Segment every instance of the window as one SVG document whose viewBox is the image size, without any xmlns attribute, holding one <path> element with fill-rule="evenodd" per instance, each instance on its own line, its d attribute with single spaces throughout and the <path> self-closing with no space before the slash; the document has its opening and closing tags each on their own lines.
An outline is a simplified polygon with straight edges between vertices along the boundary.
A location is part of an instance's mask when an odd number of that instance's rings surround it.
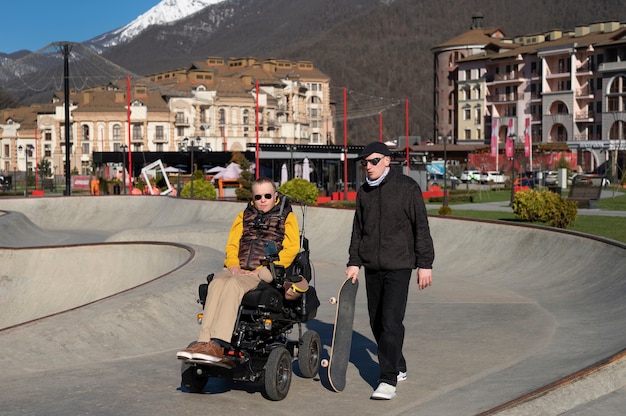
<svg viewBox="0 0 626 416">
<path fill-rule="evenodd" d="M 471 70 L 466 70 L 465 73 L 465 78 L 466 80 L 470 80 L 472 79 L 471 76 Z"/>
<path fill-rule="evenodd" d="M 220 109 L 219 112 L 219 123 L 220 125 L 224 125 L 226 123 L 225 116 L 225 111 L 224 109 Z"/>
<path fill-rule="evenodd" d="M 84 143 L 82 144 L 82 148 L 81 150 L 82 154 L 89 154 L 90 152 L 90 147 L 89 143 Z"/>
<path fill-rule="evenodd" d="M 113 141 L 121 141 L 121 128 L 119 124 L 117 124 L 113 126 Z"/>
<path fill-rule="evenodd" d="M 4 147 L 4 155 L 5 157 L 9 157 L 10 155 L 10 146 L 7 144 L 5 144 Z"/>
<path fill-rule="evenodd" d="M 249 110 L 245 109 L 243 111 L 243 123 L 244 125 L 248 125 L 250 121 L 249 118 Z M 222 109 L 221 111 L 223 111 Z M 221 117 L 221 114 L 220 115 Z"/>
<path fill-rule="evenodd" d="M 464 111 L 464 120 L 471 120 L 471 110 L 470 108 L 466 108 L 462 111 Z"/>
<path fill-rule="evenodd" d="M 44 133 L 44 140 L 47 141 L 51 141 L 52 139 L 52 131 L 50 129 L 46 129 Z"/>
<path fill-rule="evenodd" d="M 135 141 L 140 141 L 142 140 L 141 125 L 139 124 L 133 124 L 132 127 L 132 140 Z"/>
<path fill-rule="evenodd" d="M 50 157 L 52 156 L 51 147 L 49 144 L 45 144 L 44 147 L 44 156 L 49 158 Z"/>
<path fill-rule="evenodd" d="M 472 136 L 471 138 L 471 130 L 469 129 L 465 129 L 464 132 L 464 136 L 465 140 L 471 140 Z"/>
<path fill-rule="evenodd" d="M 155 131 L 155 140 L 159 141 L 163 141 L 164 139 L 164 130 L 163 126 L 156 126 Z"/>
<path fill-rule="evenodd" d="M 481 107 L 476 107 L 475 110 L 475 119 L 477 124 L 481 123 L 482 119 L 482 111 Z"/>
</svg>

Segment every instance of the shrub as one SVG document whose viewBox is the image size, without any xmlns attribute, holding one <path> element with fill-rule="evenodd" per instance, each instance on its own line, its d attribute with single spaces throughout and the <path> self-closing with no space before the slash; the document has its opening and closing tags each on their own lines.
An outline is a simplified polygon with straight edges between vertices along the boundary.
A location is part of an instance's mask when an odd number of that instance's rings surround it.
<svg viewBox="0 0 626 416">
<path fill-rule="evenodd" d="M 545 191 L 537 192 L 539 191 L 530 190 L 517 193 L 514 198 L 512 206 L 514 214 L 521 220 L 533 222 L 544 222 L 558 228 L 566 228 L 574 222 L 577 216 L 577 207 L 575 202 L 568 200 L 553 192 Z"/>
<path fill-rule="evenodd" d="M 438 213 L 440 215 L 450 215 L 452 214 L 452 210 L 449 206 L 445 205 L 443 205 L 439 208 Z"/>
<path fill-rule="evenodd" d="M 313 205 L 317 202 L 318 192 L 317 186 L 310 182 L 300 178 L 294 178 L 281 185 L 278 189 L 279 192 L 285 195 L 305 202 L 308 204 Z"/>
<path fill-rule="evenodd" d="M 201 177 L 200 179 L 194 179 L 197 177 L 195 175 L 193 176 L 194 196 L 193 194 L 194 199 L 217 199 L 217 193 L 214 185 L 210 182 Z M 187 198 L 191 197 L 191 182 L 187 182 L 181 191 L 181 196 Z M 199 171 L 201 174 L 203 172 Z"/>
</svg>

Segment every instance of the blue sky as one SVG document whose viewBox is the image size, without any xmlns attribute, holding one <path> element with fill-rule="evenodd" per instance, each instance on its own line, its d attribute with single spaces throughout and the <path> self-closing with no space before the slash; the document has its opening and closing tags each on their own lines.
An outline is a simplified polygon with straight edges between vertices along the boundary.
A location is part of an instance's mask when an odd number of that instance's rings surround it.
<svg viewBox="0 0 626 416">
<path fill-rule="evenodd" d="M 157 4 L 160 0 L 63 0 L 59 1 L 47 0 L 3 0 L 1 9 L 2 19 L 0 26 L 0 52 L 11 53 L 23 49 L 34 51 L 44 47 L 50 43 L 59 41 L 82 42 L 101 34 L 125 25 Z"/>
</svg>

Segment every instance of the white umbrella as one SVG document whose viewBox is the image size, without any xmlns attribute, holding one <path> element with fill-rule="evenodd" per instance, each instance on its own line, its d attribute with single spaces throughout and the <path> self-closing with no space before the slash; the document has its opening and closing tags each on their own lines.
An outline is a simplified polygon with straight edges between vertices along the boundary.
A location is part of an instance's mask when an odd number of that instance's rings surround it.
<svg viewBox="0 0 626 416">
<path fill-rule="evenodd" d="M 184 172 L 180 169 L 172 166 L 169 166 L 164 169 L 164 171 L 167 173 L 177 173 Z"/>
<path fill-rule="evenodd" d="M 287 166 L 284 162 L 281 169 L 281 180 L 280 184 L 282 185 L 288 181 L 288 173 Z"/>
<path fill-rule="evenodd" d="M 224 170 L 217 173 L 213 178 L 215 180 L 217 179 L 234 180 L 238 179 L 241 173 L 241 167 L 237 164 L 233 162 L 228 165 Z"/>
<path fill-rule="evenodd" d="M 303 162 L 302 171 L 302 179 L 307 180 L 305 181 L 310 181 L 310 166 L 309 159 L 307 158 L 305 158 Z"/>
<path fill-rule="evenodd" d="M 217 166 L 212 168 L 211 167 L 208 171 L 207 169 L 207 173 L 218 173 L 224 171 L 226 169 L 225 167 Z"/>
</svg>

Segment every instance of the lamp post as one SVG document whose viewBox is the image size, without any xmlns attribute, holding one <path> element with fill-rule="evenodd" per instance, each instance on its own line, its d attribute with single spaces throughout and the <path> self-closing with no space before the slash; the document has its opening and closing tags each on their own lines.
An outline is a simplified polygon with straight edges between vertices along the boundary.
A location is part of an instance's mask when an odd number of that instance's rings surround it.
<svg viewBox="0 0 626 416">
<path fill-rule="evenodd" d="M 190 163 L 191 178 L 190 179 L 190 196 L 193 200 L 194 196 L 194 149 L 198 148 L 198 149 L 202 150 L 203 148 L 199 146 L 201 138 L 197 136 L 195 140 L 197 144 L 194 144 L 194 139 L 190 140 L 190 139 L 186 137 L 182 140 L 183 144 L 181 150 L 185 152 L 187 147 L 189 144 L 191 158 Z"/>
<path fill-rule="evenodd" d="M 18 149 L 21 153 L 22 149 L 24 151 L 25 159 L 25 185 L 24 196 L 27 197 L 28 195 L 28 185 L 29 171 L 28 158 L 29 152 L 33 150 L 35 148 L 31 145 L 27 145 L 24 147 L 20 145 L 19 147 L 18 145 Z"/>
<path fill-rule="evenodd" d="M 347 162 L 347 156 L 348 148 L 346 147 L 342 147 L 341 150 L 341 159 L 343 166 L 342 180 L 344 200 L 348 200 L 347 193 L 347 183 L 348 179 Z"/>
<path fill-rule="evenodd" d="M 125 174 L 126 167 L 125 169 L 126 161 L 126 151 L 128 148 L 128 146 L 124 144 L 123 143 L 120 147 L 122 153 L 123 159 L 123 164 L 122 169 L 123 177 L 122 184 L 123 190 L 123 194 L 126 195 L 127 194 L 126 185 L 126 172 Z"/>
<path fill-rule="evenodd" d="M 290 171 L 292 175 L 292 178 L 296 177 L 295 176 L 295 172 L 293 158 L 293 154 L 297 147 L 295 144 L 287 144 L 286 146 L 286 150 L 290 152 Z"/>
<path fill-rule="evenodd" d="M 448 133 L 446 137 L 444 139 L 444 145 L 443 150 L 444 148 L 444 185 L 443 202 L 443 206 L 448 206 L 448 197 L 447 176 L 447 143 L 452 137 L 451 133 Z"/>
</svg>

